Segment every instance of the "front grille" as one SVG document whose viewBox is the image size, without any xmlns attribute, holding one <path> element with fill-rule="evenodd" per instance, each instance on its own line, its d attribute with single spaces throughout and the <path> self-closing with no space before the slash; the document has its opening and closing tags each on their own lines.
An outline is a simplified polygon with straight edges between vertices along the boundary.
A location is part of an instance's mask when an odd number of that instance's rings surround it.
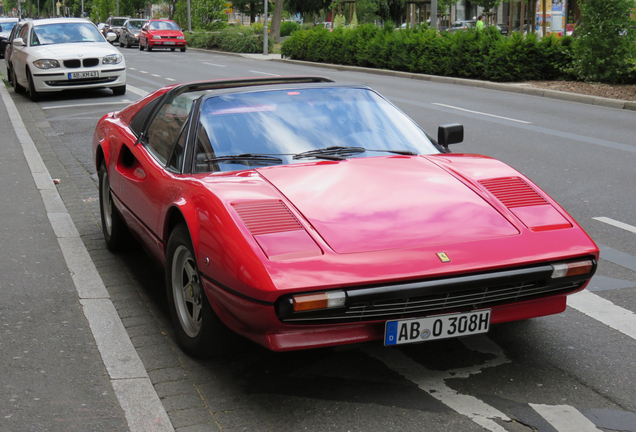
<svg viewBox="0 0 636 432">
<path fill-rule="evenodd" d="M 175 36 L 161 36 L 161 39 L 176 39 L 179 37 Z"/>
<path fill-rule="evenodd" d="M 94 67 L 98 65 L 99 63 L 99 59 L 97 58 L 89 58 L 81 60 L 77 59 L 69 60 L 64 60 L 63 63 L 66 68 L 78 68 L 82 66 L 87 67 Z"/>
<path fill-rule="evenodd" d="M 46 80 L 46 85 L 55 87 L 56 86 L 70 86 L 92 84 L 107 83 L 111 82 L 116 81 L 118 77 L 117 76 L 113 77 L 106 77 L 92 78 L 72 80 L 47 81 Z"/>
<path fill-rule="evenodd" d="M 345 289 L 346 297 L 345 307 L 309 312 L 293 312 L 293 301 L 291 296 L 282 297 L 277 303 L 277 312 L 280 320 L 285 323 L 314 324 L 325 324 L 397 319 L 426 316 L 443 313 L 459 312 L 486 308 L 570 293 L 578 289 L 594 274 L 596 263 L 593 270 L 590 274 L 558 279 L 551 279 L 552 265 L 546 265 L 537 267 L 433 280 L 417 281 L 403 284 Z"/>
</svg>

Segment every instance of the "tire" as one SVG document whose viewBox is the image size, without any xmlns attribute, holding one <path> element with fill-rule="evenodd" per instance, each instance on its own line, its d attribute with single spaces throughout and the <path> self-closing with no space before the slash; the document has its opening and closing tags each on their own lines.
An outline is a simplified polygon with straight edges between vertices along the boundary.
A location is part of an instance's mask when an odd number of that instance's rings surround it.
<svg viewBox="0 0 636 432">
<path fill-rule="evenodd" d="M 24 93 L 26 92 L 26 88 L 20 85 L 17 80 L 17 79 L 14 68 L 13 70 L 12 68 L 12 80 L 15 92 L 18 93 Z"/>
<path fill-rule="evenodd" d="M 144 48 L 141 42 L 141 38 L 139 41 L 139 50 L 142 51 L 144 50 Z"/>
<path fill-rule="evenodd" d="M 29 90 L 30 98 L 32 102 L 37 102 L 41 100 L 41 93 L 40 93 L 36 91 L 32 76 L 29 70 L 27 70 L 27 74 L 29 85 Z"/>
<path fill-rule="evenodd" d="M 166 259 L 166 285 L 169 309 L 175 329 L 177 343 L 187 353 L 196 357 L 209 357 L 213 354 L 218 355 L 228 354 L 231 348 L 235 348 L 240 341 L 239 337 L 232 333 L 221 321 L 212 308 L 202 285 L 196 262 L 195 256 L 187 227 L 183 224 L 177 226 L 172 232 L 168 241 Z"/>
<path fill-rule="evenodd" d="M 99 196 L 102 230 L 107 247 L 110 251 L 114 252 L 122 249 L 129 239 L 130 235 L 124 221 L 113 204 L 107 169 L 104 161 L 102 162 L 99 171 Z"/>
<path fill-rule="evenodd" d="M 147 49 L 150 53 L 151 52 L 153 48 L 149 45 L 151 44 L 148 44 Z"/>
<path fill-rule="evenodd" d="M 113 91 L 113 95 L 117 96 L 124 95 L 126 92 L 126 85 L 122 85 L 124 86 L 114 87 L 110 89 Z"/>
<path fill-rule="evenodd" d="M 175 48 L 171 48 L 171 51 L 174 52 L 175 50 Z"/>
<path fill-rule="evenodd" d="M 179 51 L 183 52 L 186 52 L 186 48 L 184 47 L 179 49 L 181 50 Z"/>
<path fill-rule="evenodd" d="M 7 80 L 10 85 L 13 86 L 12 71 L 10 65 L 11 64 L 7 64 Z"/>
</svg>

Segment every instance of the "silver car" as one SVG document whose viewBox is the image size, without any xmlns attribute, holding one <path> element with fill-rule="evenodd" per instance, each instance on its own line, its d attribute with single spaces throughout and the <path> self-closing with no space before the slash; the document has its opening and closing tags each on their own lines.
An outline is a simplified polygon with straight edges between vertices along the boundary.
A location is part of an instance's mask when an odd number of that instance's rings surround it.
<svg viewBox="0 0 636 432">
<path fill-rule="evenodd" d="M 119 43 L 120 47 L 131 48 L 133 44 L 137 45 L 139 42 L 139 36 L 141 29 L 142 25 L 148 20 L 144 19 L 129 19 L 124 23 L 122 27 L 119 31 Z"/>
</svg>

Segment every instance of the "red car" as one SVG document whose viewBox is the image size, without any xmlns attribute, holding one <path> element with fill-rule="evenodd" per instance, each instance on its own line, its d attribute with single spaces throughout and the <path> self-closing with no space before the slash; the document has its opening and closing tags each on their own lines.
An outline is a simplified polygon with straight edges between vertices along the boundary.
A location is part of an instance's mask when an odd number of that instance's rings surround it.
<svg viewBox="0 0 636 432">
<path fill-rule="evenodd" d="M 172 52 L 178 47 L 182 53 L 186 51 L 186 40 L 184 34 L 176 23 L 170 20 L 148 20 L 142 27 L 139 36 L 139 49 L 143 51 L 146 47 L 150 52 L 154 48 L 169 48 Z"/>
<path fill-rule="evenodd" d="M 130 231 L 165 268 L 167 294 L 179 344 L 192 355 L 207 355 L 224 350 L 233 342 L 228 329 L 273 350 L 284 351 L 371 341 L 392 345 L 486 332 L 494 324 L 563 312 L 567 295 L 584 289 L 596 270 L 599 248 L 559 204 L 518 171 L 488 156 L 449 153 L 448 145 L 464 140 L 461 124 L 440 125 L 437 140 L 431 138 L 400 110 L 367 86 L 340 85 L 320 77 L 277 77 L 211 81 L 168 86 L 99 121 L 93 139 L 94 160 L 98 170 L 103 232 L 109 250 L 125 246 Z"/>
</svg>

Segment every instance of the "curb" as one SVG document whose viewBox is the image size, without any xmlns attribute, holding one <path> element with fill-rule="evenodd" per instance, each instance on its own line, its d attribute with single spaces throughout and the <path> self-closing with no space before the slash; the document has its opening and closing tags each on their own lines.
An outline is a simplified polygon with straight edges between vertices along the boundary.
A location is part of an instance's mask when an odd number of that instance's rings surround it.
<svg viewBox="0 0 636 432">
<path fill-rule="evenodd" d="M 567 92 L 555 90 L 544 89 L 514 84 L 499 83 L 488 81 L 430 75 L 389 70 L 331 64 L 327 63 L 320 63 L 280 58 L 282 59 L 266 59 L 270 61 L 277 61 L 307 66 L 321 67 L 341 71 L 351 71 L 404 78 L 421 80 L 447 84 L 459 85 L 489 89 L 549 98 L 572 102 L 582 103 L 618 109 L 622 109 L 636 111 L 636 101 L 629 101 Z"/>
</svg>

